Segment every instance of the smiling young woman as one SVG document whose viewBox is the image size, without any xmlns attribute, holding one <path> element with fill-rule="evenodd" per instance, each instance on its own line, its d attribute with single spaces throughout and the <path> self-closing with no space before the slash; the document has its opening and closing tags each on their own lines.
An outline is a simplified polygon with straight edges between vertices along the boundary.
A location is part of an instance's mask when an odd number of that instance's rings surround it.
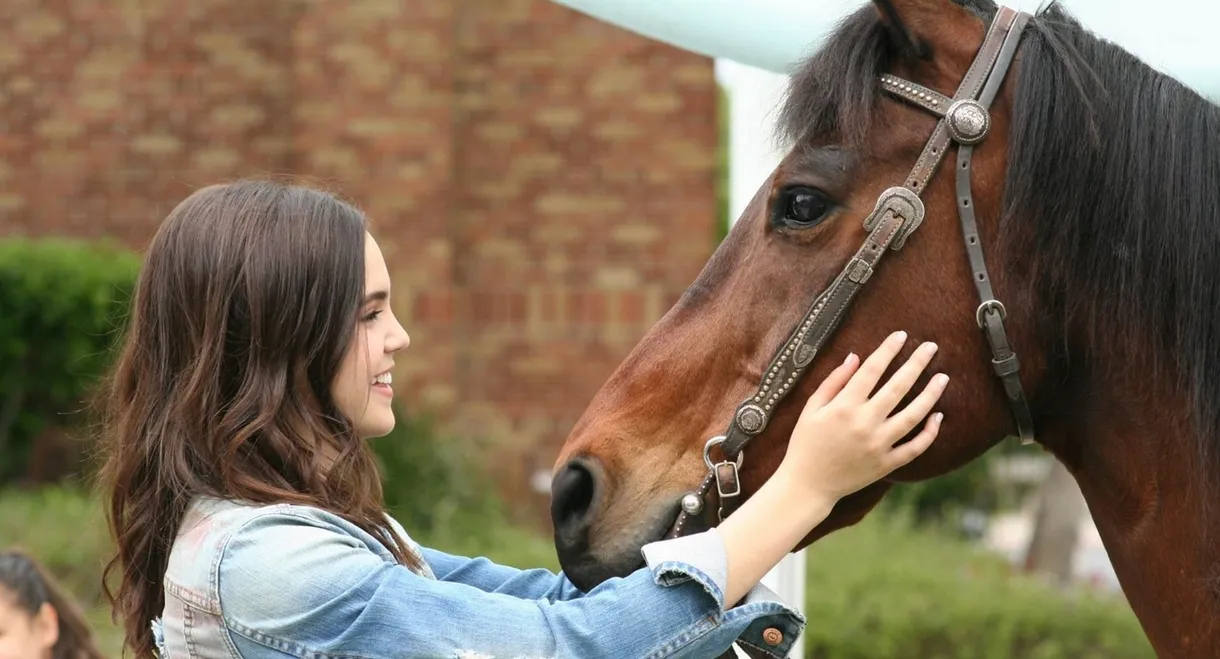
<svg viewBox="0 0 1220 659">
<path fill-rule="evenodd" d="M 103 482 L 118 553 L 108 567 L 121 575 L 112 599 L 125 625 L 127 646 L 139 657 L 281 658 L 286 657 L 710 657 L 737 643 L 769 648 L 770 656 L 784 656 L 805 620 L 757 582 L 845 495 L 910 461 L 930 445 L 939 427 L 939 415 L 929 415 L 948 379 L 938 378 L 906 406 L 899 406 L 936 351 L 927 344 L 883 383 L 882 375 L 906 339 L 898 332 L 862 363 L 853 356 L 827 378 L 806 407 L 778 474 L 720 526 L 688 537 L 645 545 L 637 572 L 582 593 L 563 574 L 510 568 L 421 547 L 384 511 L 379 475 L 366 441 L 387 434 L 394 426 L 390 369 L 411 341 L 390 307 L 391 283 L 387 266 L 360 210 L 325 192 L 264 181 L 242 181 L 197 190 L 168 215 L 148 249 L 135 294 L 126 340 L 111 383 Z M 898 442 L 924 423 L 913 440 Z"/>
</svg>

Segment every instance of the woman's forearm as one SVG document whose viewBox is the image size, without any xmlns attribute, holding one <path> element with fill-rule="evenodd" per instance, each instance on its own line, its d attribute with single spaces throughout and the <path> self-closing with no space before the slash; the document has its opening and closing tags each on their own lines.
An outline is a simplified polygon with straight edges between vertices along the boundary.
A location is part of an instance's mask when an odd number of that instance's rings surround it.
<svg viewBox="0 0 1220 659">
<path fill-rule="evenodd" d="M 727 566 L 726 607 L 731 606 L 738 601 L 784 558 L 811 529 L 828 516 L 833 506 L 833 498 L 809 494 L 809 487 L 798 488 L 790 484 L 786 473 L 780 471 L 717 527 L 725 547 Z"/>
</svg>

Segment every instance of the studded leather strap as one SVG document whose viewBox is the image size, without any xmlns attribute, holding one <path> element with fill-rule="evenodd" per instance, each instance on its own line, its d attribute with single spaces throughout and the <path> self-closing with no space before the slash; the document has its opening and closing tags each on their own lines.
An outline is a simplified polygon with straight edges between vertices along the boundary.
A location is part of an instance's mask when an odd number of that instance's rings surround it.
<svg viewBox="0 0 1220 659">
<path fill-rule="evenodd" d="M 940 93 L 918 84 L 887 74 L 883 74 L 880 79 L 884 89 L 892 94 L 900 96 L 910 102 L 919 105 L 930 112 L 940 117 L 944 117 L 953 100 Z"/>
<path fill-rule="evenodd" d="M 1006 73 L 1029 15 L 1002 6 L 998 12 L 977 55 L 948 108 L 938 111 L 946 99 L 926 88 L 890 75 L 882 78 L 882 88 L 941 117 L 904 187 L 887 189 L 864 224 L 869 236 L 828 288 L 819 295 L 796 328 L 777 352 L 754 394 L 739 405 L 720 446 L 723 461 L 713 464 L 709 458 L 709 473 L 694 495 L 701 504 L 715 485 L 721 496 L 717 516 L 721 521 L 739 506 L 737 463 L 746 444 L 764 430 L 779 402 L 790 392 L 832 332 L 839 326 L 855 297 L 888 249 L 899 250 L 922 221 L 924 212 L 920 194 L 946 154 L 951 139 L 959 144 L 957 181 L 959 201 L 963 231 L 976 285 L 984 302 L 977 314 L 993 351 L 993 364 L 1013 405 L 1023 439 L 1032 437 L 1032 423 L 1017 374 L 1018 363 L 1010 348 L 1002 324 L 1002 307 L 992 296 L 973 213 L 969 176 L 972 145 L 983 138 L 990 126 L 986 111 Z M 679 513 L 669 537 L 681 536 L 691 517 L 711 510 L 683 511 Z"/>
<path fill-rule="evenodd" d="M 773 360 L 756 393 L 740 406 L 721 445 L 725 460 L 715 464 L 696 494 L 701 500 L 716 485 L 719 495 L 718 519 L 722 520 L 736 510 L 741 500 L 736 466 L 732 461 L 751 439 L 762 431 L 779 401 L 790 391 L 813 360 L 818 351 L 842 320 L 855 296 L 870 277 L 874 268 L 888 249 L 897 249 L 923 218 L 923 206 L 917 195 L 899 187 L 883 197 L 865 223 L 871 233 L 848 265 L 816 301 Z M 669 534 L 675 538 L 682 534 L 689 513 L 682 511 Z"/>
</svg>

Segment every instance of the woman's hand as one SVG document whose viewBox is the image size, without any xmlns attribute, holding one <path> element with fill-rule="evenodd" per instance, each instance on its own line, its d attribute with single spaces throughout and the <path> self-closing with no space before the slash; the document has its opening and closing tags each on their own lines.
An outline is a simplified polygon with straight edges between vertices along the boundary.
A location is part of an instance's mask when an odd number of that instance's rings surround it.
<svg viewBox="0 0 1220 659">
<path fill-rule="evenodd" d="M 931 444 L 939 429 L 940 415 L 934 415 L 917 437 L 899 447 L 893 446 L 927 416 L 943 391 L 949 378 L 939 374 L 905 409 L 890 415 L 929 363 L 937 347 L 925 343 L 870 399 L 869 395 L 907 339 L 901 331 L 891 336 L 862 365 L 854 355 L 827 377 L 807 403 L 791 437 L 786 455 L 775 474 L 717 527 L 724 541 L 728 563 L 727 602 L 736 602 L 812 530 L 823 521 L 840 498 L 874 482 L 917 457 Z"/>
<path fill-rule="evenodd" d="M 943 374 L 936 375 L 922 392 L 904 408 L 895 412 L 896 406 L 907 394 L 936 352 L 937 346 L 931 342 L 921 345 L 898 371 L 878 389 L 877 383 L 906 341 L 905 332 L 895 332 L 857 368 L 858 358 L 853 354 L 827 377 L 806 404 L 791 436 L 786 455 L 776 474 L 806 497 L 820 498 L 829 504 L 882 478 L 922 454 L 937 436 L 943 414 L 930 416 L 922 431 L 909 442 L 896 447 L 895 443 L 910 433 L 929 413 L 945 389 L 949 378 Z"/>
</svg>

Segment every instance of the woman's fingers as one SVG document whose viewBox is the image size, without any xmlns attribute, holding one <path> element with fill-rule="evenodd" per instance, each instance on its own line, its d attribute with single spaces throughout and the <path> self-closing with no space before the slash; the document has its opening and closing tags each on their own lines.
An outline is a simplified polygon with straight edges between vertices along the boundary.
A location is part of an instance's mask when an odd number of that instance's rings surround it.
<svg viewBox="0 0 1220 659">
<path fill-rule="evenodd" d="M 806 404 L 806 409 L 816 410 L 824 406 L 838 394 L 849 380 L 859 362 L 859 358 L 854 353 L 850 353 L 842 364 L 832 371 L 822 382 Z"/>
<path fill-rule="evenodd" d="M 912 430 L 930 412 L 945 390 L 949 379 L 946 374 L 937 374 L 929 383 L 919 395 L 908 406 L 892 416 L 884 423 L 881 430 L 887 442 L 891 445 Z"/>
<path fill-rule="evenodd" d="M 907 395 L 914 384 L 926 368 L 937 351 L 938 347 L 935 343 L 928 342 L 921 345 L 887 382 L 883 384 L 879 391 L 872 397 L 872 405 L 881 417 L 889 416 L 901 399 Z"/>
<path fill-rule="evenodd" d="M 901 349 L 907 338 L 906 332 L 900 331 L 892 334 L 865 360 L 843 389 L 843 393 L 849 400 L 860 401 L 866 400 L 891 362 Z"/>
<path fill-rule="evenodd" d="M 888 457 L 888 468 L 890 472 L 908 464 L 925 451 L 930 446 L 937 436 L 943 420 L 943 414 L 937 413 L 928 419 L 923 430 L 908 442 L 891 450 Z"/>
</svg>

